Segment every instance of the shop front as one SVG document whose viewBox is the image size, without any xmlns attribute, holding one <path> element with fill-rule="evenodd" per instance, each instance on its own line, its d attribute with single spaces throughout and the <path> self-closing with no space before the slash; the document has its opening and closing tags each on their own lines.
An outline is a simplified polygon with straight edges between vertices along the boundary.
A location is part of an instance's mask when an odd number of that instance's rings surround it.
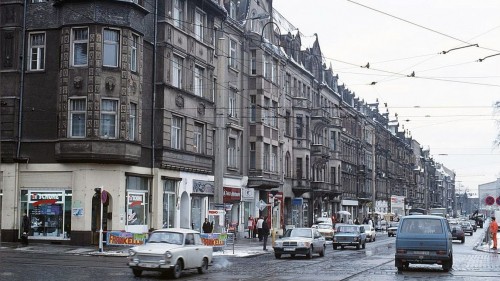
<svg viewBox="0 0 500 281">
<path fill-rule="evenodd" d="M 240 188 L 230 187 L 223 187 L 223 199 L 224 207 L 226 211 L 225 225 L 228 232 L 237 233 L 238 228 L 240 220 L 239 214 L 240 214 L 241 190 Z"/>
<path fill-rule="evenodd" d="M 71 214 L 72 190 L 41 190 L 33 189 L 31 190 L 21 190 L 21 208 L 20 225 L 22 225 L 22 215 L 27 214 L 31 222 L 31 229 L 29 235 L 29 239 L 60 240 L 69 240 L 71 235 Z"/>
</svg>

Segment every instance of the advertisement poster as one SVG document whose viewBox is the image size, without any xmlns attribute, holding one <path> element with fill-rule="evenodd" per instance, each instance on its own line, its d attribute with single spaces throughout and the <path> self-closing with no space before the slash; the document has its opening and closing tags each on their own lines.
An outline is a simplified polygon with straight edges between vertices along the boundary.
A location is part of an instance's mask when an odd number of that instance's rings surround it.
<svg viewBox="0 0 500 281">
<path fill-rule="evenodd" d="M 227 240 L 228 236 L 226 233 L 201 233 L 201 238 L 204 245 L 209 246 L 224 246 Z"/>
<path fill-rule="evenodd" d="M 135 233 L 116 231 L 112 231 L 107 233 L 107 244 L 110 245 L 130 245 L 132 246 L 137 245 L 141 245 L 145 243 L 148 237 L 148 233 Z"/>
</svg>

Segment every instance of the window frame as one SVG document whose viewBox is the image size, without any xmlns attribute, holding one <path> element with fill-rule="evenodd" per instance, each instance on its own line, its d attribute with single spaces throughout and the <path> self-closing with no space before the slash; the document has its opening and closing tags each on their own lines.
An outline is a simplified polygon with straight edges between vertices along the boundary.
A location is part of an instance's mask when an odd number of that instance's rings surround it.
<svg viewBox="0 0 500 281">
<path fill-rule="evenodd" d="M 45 70 L 46 45 L 46 33 L 44 32 L 33 32 L 29 33 L 29 51 L 28 70 L 31 71 L 41 71 Z M 36 37 L 38 35 L 42 35 L 43 45 L 37 45 L 33 44 L 33 40 L 35 35 Z M 36 66 L 37 67 L 33 68 L 33 61 L 34 63 L 33 57 L 36 56 Z M 33 50 L 36 49 L 36 54 L 35 56 Z"/>
<path fill-rule="evenodd" d="M 204 71 L 205 69 L 204 68 L 198 65 L 195 65 L 194 70 L 193 81 L 194 79 L 193 87 L 194 87 L 193 91 L 196 96 L 204 97 L 203 96 L 204 93 L 203 88 Z"/>
<path fill-rule="evenodd" d="M 204 35 L 205 24 L 206 14 L 201 10 L 197 8 L 196 7 L 194 14 L 194 21 L 193 19 L 194 25 L 194 30 L 195 38 L 200 41 L 203 41 L 205 36 Z"/>
<path fill-rule="evenodd" d="M 111 139 L 116 139 L 118 136 L 118 129 L 119 111 L 118 109 L 119 103 L 118 99 L 108 98 L 102 98 L 101 100 L 100 115 L 100 123 L 99 134 L 100 138 Z M 105 126 L 107 125 L 104 121 L 106 116 L 113 116 L 114 118 L 114 130 L 109 130 L 109 132 L 113 132 L 113 135 L 110 134 L 106 135 L 105 132 Z M 114 106 L 113 110 L 104 110 L 104 102 L 110 102 Z"/>
<path fill-rule="evenodd" d="M 89 28 L 87 27 L 73 27 L 71 30 L 71 41 L 72 39 L 71 48 L 72 52 L 71 61 L 71 65 L 74 67 L 84 67 L 88 66 L 88 62 L 89 58 L 88 54 L 89 52 Z M 79 64 L 76 63 L 76 48 L 74 48 L 78 45 L 84 45 L 85 47 L 85 63 Z M 75 39 L 76 31 L 78 31 L 79 30 L 85 30 L 86 32 L 86 38 L 84 39 Z"/>
<path fill-rule="evenodd" d="M 185 0 L 173 0 L 172 3 L 172 15 L 173 25 L 178 28 L 182 29 L 184 26 L 184 22 Z"/>
<path fill-rule="evenodd" d="M 121 39 L 121 35 L 120 30 L 112 28 L 104 28 L 103 31 L 102 36 L 103 40 L 102 45 L 103 43 L 102 52 L 102 63 L 103 67 L 110 67 L 115 68 L 119 67 L 120 63 Z M 107 64 L 107 58 L 109 61 L 110 55 L 106 54 L 106 50 L 112 50 L 114 54 L 114 58 L 113 62 L 116 62 L 116 64 Z M 106 32 L 109 32 L 117 35 L 116 40 L 116 41 L 106 39 Z M 109 48 L 112 47 L 111 49 Z"/>
<path fill-rule="evenodd" d="M 68 103 L 68 119 L 69 129 L 67 133 L 69 138 L 85 138 L 86 136 L 86 118 L 87 114 L 86 109 L 86 98 L 84 97 L 76 97 L 72 98 L 69 98 Z M 72 134 L 74 133 L 73 127 L 74 128 L 73 116 L 75 116 L 76 115 L 83 115 L 83 121 L 80 122 L 83 126 L 83 135 Z M 74 107 L 72 103 L 76 101 L 83 101 L 83 108 L 77 109 L 73 109 Z"/>
<path fill-rule="evenodd" d="M 237 118 L 238 117 L 237 112 L 237 108 L 236 110 L 237 104 L 237 98 L 236 91 L 235 91 L 232 89 L 231 89 L 228 95 L 228 116 L 233 118 Z"/>
<path fill-rule="evenodd" d="M 129 108 L 129 125 L 128 136 L 129 140 L 134 141 L 136 140 L 137 117 L 137 103 L 131 102 L 130 101 Z"/>
<path fill-rule="evenodd" d="M 237 64 L 236 62 L 238 54 L 237 50 L 238 42 L 235 40 L 230 38 L 229 41 L 229 57 L 228 61 L 229 67 L 236 69 L 237 69 Z"/>
<path fill-rule="evenodd" d="M 228 140 L 227 151 L 228 155 L 227 164 L 229 168 L 237 168 L 237 154 L 236 156 L 237 150 L 237 138 L 233 137 L 229 137 Z M 234 143 L 234 146 L 232 146 L 232 143 Z"/>
<path fill-rule="evenodd" d="M 184 118 L 180 116 L 172 115 L 171 134 L 171 145 L 170 145 L 172 149 L 176 149 L 181 150 L 183 147 L 183 132 Z M 180 122 L 177 125 L 176 120 Z"/>
<path fill-rule="evenodd" d="M 195 122 L 194 126 L 193 135 L 193 140 L 194 152 L 199 153 L 204 153 L 204 146 L 205 148 L 204 141 L 204 130 L 205 126 L 201 123 Z"/>
<path fill-rule="evenodd" d="M 176 54 L 173 55 L 172 64 L 172 78 L 171 85 L 180 89 L 182 89 L 183 73 L 183 65 L 184 59 L 183 57 Z"/>
<path fill-rule="evenodd" d="M 131 38 L 130 51 L 130 70 L 133 72 L 137 72 L 138 56 L 137 57 L 139 42 L 139 36 L 135 34 L 132 34 Z"/>
</svg>

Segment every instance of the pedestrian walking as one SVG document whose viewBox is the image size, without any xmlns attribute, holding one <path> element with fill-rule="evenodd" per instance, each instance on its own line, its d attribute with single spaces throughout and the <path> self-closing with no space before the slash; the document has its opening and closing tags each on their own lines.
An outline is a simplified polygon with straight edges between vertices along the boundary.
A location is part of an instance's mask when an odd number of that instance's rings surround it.
<svg viewBox="0 0 500 281">
<path fill-rule="evenodd" d="M 259 242 L 262 242 L 263 238 L 262 229 L 264 220 L 261 215 L 257 221 L 257 227 Z"/>
<path fill-rule="evenodd" d="M 498 225 L 495 217 L 492 217 L 491 220 L 490 226 L 489 228 L 493 242 L 493 247 L 492 249 L 496 250 L 497 248 L 497 239 Z"/>
<path fill-rule="evenodd" d="M 248 220 L 248 237 L 250 240 L 253 236 L 254 228 L 254 220 L 252 216 L 250 216 Z"/>
<path fill-rule="evenodd" d="M 21 241 L 23 245 L 28 245 L 28 237 L 31 231 L 31 221 L 27 214 L 28 213 L 24 213 L 22 221 L 22 226 L 23 232 L 21 236 Z"/>
<path fill-rule="evenodd" d="M 212 225 L 209 221 L 208 218 L 205 218 L 205 222 L 203 224 L 202 229 L 204 233 L 211 233 L 212 231 Z"/>
<path fill-rule="evenodd" d="M 267 215 L 263 220 L 262 228 L 263 244 L 263 250 L 266 251 L 267 251 L 266 247 L 267 245 L 268 235 L 269 237 L 270 231 L 269 226 L 267 220 Z"/>
</svg>

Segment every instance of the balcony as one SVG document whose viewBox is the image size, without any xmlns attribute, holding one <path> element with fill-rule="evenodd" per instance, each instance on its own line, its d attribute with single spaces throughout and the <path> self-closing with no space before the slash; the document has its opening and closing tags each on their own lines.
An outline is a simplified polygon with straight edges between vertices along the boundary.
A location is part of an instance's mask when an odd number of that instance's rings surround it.
<svg viewBox="0 0 500 281">
<path fill-rule="evenodd" d="M 57 161 L 64 162 L 81 162 L 104 163 L 131 164 L 138 164 L 141 157 L 141 147 L 138 143 L 133 143 L 121 140 L 93 140 L 83 139 L 79 140 L 73 139 L 68 140 L 62 140 L 55 143 L 55 156 Z"/>
<path fill-rule="evenodd" d="M 311 147 L 311 155 L 314 156 L 318 156 L 329 159 L 328 158 L 330 157 L 330 148 L 322 144 L 312 144 Z"/>
<path fill-rule="evenodd" d="M 365 202 L 372 201 L 372 193 L 370 192 L 359 192 L 357 196 L 359 201 Z"/>
<path fill-rule="evenodd" d="M 301 97 L 294 97 L 292 101 L 293 101 L 293 108 L 296 109 L 300 109 L 309 110 L 311 107 L 311 101 L 305 98 Z"/>
<path fill-rule="evenodd" d="M 315 191 L 330 191 L 331 189 L 331 187 L 330 183 L 327 183 L 323 181 L 311 181 L 311 189 Z"/>
<path fill-rule="evenodd" d="M 304 193 L 312 191 L 311 190 L 309 180 L 301 179 L 293 179 L 292 186 L 292 190 L 296 196 L 300 196 L 301 195 Z"/>
<path fill-rule="evenodd" d="M 330 114 L 326 109 L 322 108 L 316 108 L 312 110 L 311 117 L 311 121 L 319 121 L 324 123 L 330 125 Z"/>
</svg>

